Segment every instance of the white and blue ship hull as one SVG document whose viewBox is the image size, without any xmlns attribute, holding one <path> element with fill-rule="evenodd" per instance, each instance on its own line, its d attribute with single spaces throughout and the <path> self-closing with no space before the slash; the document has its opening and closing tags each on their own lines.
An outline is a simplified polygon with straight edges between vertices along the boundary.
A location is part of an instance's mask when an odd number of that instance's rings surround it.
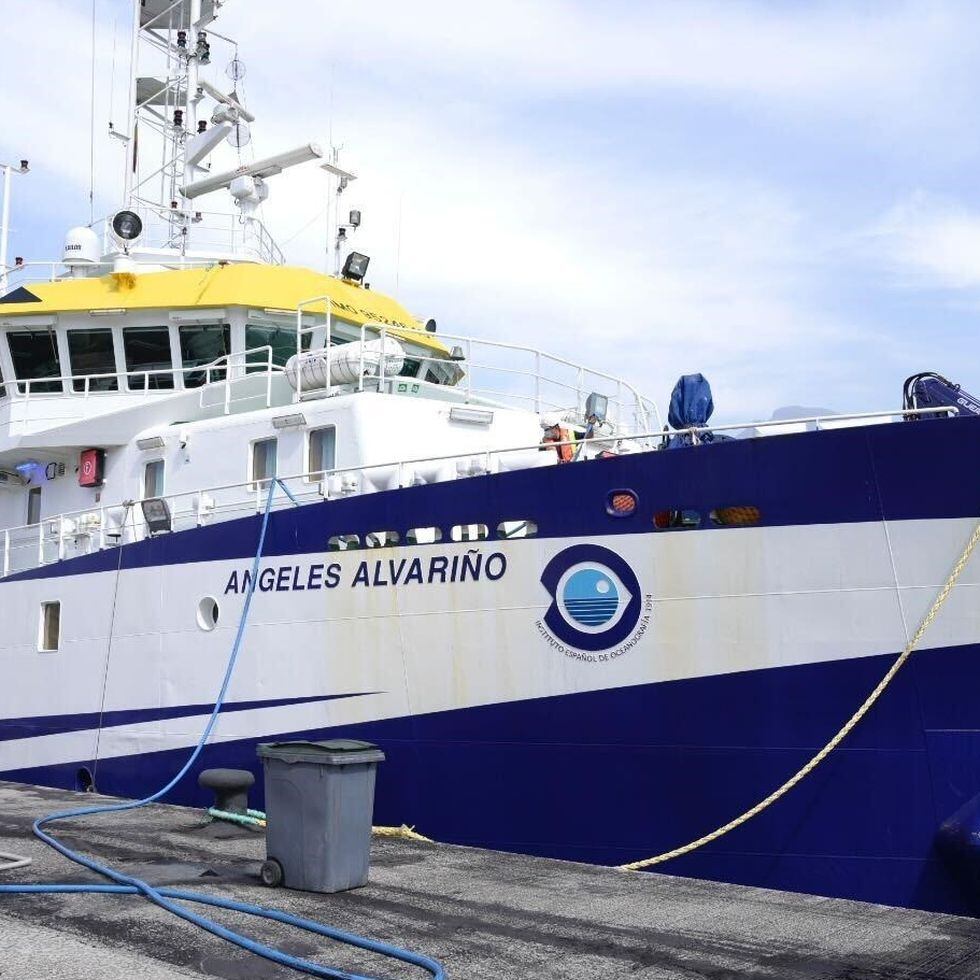
<svg viewBox="0 0 980 980">
<path fill-rule="evenodd" d="M 741 441 L 443 482 L 274 511 L 243 652 L 219 729 L 200 764 L 258 769 L 254 746 L 263 740 L 345 734 L 377 741 L 388 755 L 378 777 L 377 821 L 411 824 L 435 839 L 605 863 L 624 863 L 686 843 L 743 811 L 797 770 L 847 719 L 879 680 L 929 607 L 980 516 L 980 420 L 953 420 L 872 426 Z M 259 516 L 166 535 L 12 575 L 1 582 L 0 776 L 70 788 L 88 770 L 101 791 L 134 796 L 159 785 L 199 737 L 231 646 L 258 537 Z M 980 565 L 971 564 L 912 660 L 842 748 L 778 804 L 715 844 L 659 867 L 666 872 L 910 906 L 976 913 L 969 873 L 937 848 L 939 827 L 980 792 Z M 410 528 L 526 521 L 538 526 L 534 537 L 328 552 L 330 536 Z M 62 640 L 57 652 L 38 653 L 38 606 L 60 600 Z M 760 522 L 744 527 L 713 526 L 712 509 L 756 507 Z M 652 516 L 669 509 L 698 512 L 701 526 L 657 531 Z M 606 590 L 584 608 L 570 581 L 582 568 Z M 218 628 L 206 632 L 196 622 L 200 600 L 210 596 L 220 605 Z M 626 518 L 609 513 L 609 493 L 633 492 L 639 506 Z M 204 803 L 189 780 L 176 800 Z"/>
</svg>

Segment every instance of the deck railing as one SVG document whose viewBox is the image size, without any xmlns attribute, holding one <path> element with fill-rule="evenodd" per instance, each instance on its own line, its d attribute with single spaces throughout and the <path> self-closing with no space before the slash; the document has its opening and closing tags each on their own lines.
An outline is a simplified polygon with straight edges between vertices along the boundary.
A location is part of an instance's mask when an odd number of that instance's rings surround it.
<svg viewBox="0 0 980 980">
<path fill-rule="evenodd" d="M 29 406 L 31 402 L 56 398 L 99 398 L 130 395 L 147 396 L 171 396 L 187 390 L 198 390 L 201 409 L 223 404 L 225 413 L 229 413 L 232 405 L 240 401 L 263 400 L 266 408 L 272 405 L 272 378 L 284 369 L 275 363 L 273 348 L 269 345 L 262 345 L 240 352 L 234 352 L 201 365 L 163 368 L 135 368 L 120 372 L 62 375 L 5 381 L 4 386 L 12 400 Z M 245 387 L 245 382 L 265 377 L 264 392 L 236 396 L 235 391 Z M 187 384 L 187 377 L 196 375 L 203 376 L 201 384 Z M 208 401 L 208 396 L 219 391 L 218 401 Z M 30 420 L 29 407 L 23 420 Z M 160 384 L 160 379 L 166 379 L 167 384 Z"/>
<path fill-rule="evenodd" d="M 659 430 L 626 437 L 605 435 L 559 443 L 543 443 L 361 465 L 278 477 L 291 493 L 277 497 L 275 509 L 284 509 L 305 503 L 344 498 L 391 489 L 558 464 L 557 447 L 570 445 L 577 458 L 590 458 L 587 449 L 633 452 L 660 448 L 666 434 Z M 142 516 L 141 501 L 134 500 L 58 514 L 34 524 L 3 530 L 0 570 L 3 577 L 69 558 L 139 541 L 150 535 Z M 262 479 L 164 495 L 171 515 L 171 531 L 179 531 L 262 512 L 269 482 Z M 706 432 L 777 429 L 804 424 L 818 428 L 856 421 L 886 422 L 929 415 L 960 414 L 956 406 L 934 408 L 817 416 L 692 428 L 668 433 L 672 436 L 688 435 L 695 441 Z"/>
<path fill-rule="evenodd" d="M 407 353 L 407 359 L 422 365 L 416 376 L 423 379 L 428 366 L 437 372 L 456 371 L 454 388 L 465 393 L 465 400 L 491 401 L 503 407 L 518 407 L 538 413 L 571 413 L 582 418 L 589 394 L 596 392 L 608 397 L 609 417 L 625 429 L 636 431 L 663 425 L 658 407 L 625 380 L 529 346 L 442 333 L 424 335 L 427 340 L 439 342 L 451 351 L 448 366 L 445 353 L 423 354 L 417 347 Z M 350 385 L 332 385 L 329 380 L 335 348 L 344 346 L 333 341 L 331 298 L 322 295 L 299 302 L 296 312 L 296 350 L 298 358 L 326 357 L 326 389 L 302 390 L 302 372 L 297 370 L 296 401 L 329 394 L 334 387 L 349 391 Z M 376 337 L 384 353 L 388 338 L 411 344 L 407 331 L 382 322 L 368 321 L 360 326 L 361 360 L 357 390 L 376 385 L 380 390 L 393 375 L 388 366 L 389 357 L 380 355 L 377 374 L 365 371 L 365 342 Z M 325 349 L 303 351 L 303 338 L 325 328 L 327 340 Z M 325 304 L 324 322 L 304 323 L 307 308 L 320 303 Z"/>
</svg>

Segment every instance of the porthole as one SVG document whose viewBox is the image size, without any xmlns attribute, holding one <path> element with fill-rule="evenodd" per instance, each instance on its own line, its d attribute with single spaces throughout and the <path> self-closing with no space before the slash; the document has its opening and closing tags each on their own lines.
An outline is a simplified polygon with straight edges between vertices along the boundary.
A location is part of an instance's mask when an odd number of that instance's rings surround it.
<svg viewBox="0 0 980 980">
<path fill-rule="evenodd" d="M 500 539 L 516 539 L 536 536 L 538 532 L 538 527 L 535 522 L 528 520 L 521 521 L 504 521 L 497 525 L 497 537 Z"/>
<path fill-rule="evenodd" d="M 684 509 L 682 510 L 666 510 L 655 512 L 653 519 L 654 527 L 658 530 L 692 529 L 701 526 L 701 514 L 698 510 Z"/>
<path fill-rule="evenodd" d="M 626 489 L 619 489 L 608 492 L 606 503 L 606 511 L 610 516 L 619 517 L 630 517 L 637 511 L 638 499 L 634 491 Z"/>
<path fill-rule="evenodd" d="M 406 543 L 410 545 L 431 544 L 441 542 L 443 537 L 442 530 L 438 527 L 433 526 L 427 527 L 411 528 L 406 535 Z"/>
<path fill-rule="evenodd" d="M 219 621 L 220 610 L 216 599 L 207 595 L 199 601 L 197 612 L 197 624 L 201 630 L 210 632 L 215 629 Z"/>
<path fill-rule="evenodd" d="M 456 525 L 451 528 L 450 538 L 454 542 L 458 542 L 479 541 L 488 539 L 489 535 L 489 531 L 487 525 L 480 523 L 474 524 Z"/>
<path fill-rule="evenodd" d="M 733 506 L 714 509 L 709 514 L 711 522 L 719 526 L 750 526 L 758 524 L 761 519 L 760 508 L 753 506 Z"/>
<path fill-rule="evenodd" d="M 367 548 L 376 548 L 391 547 L 399 545 L 400 537 L 397 531 L 389 530 L 383 530 L 366 533 L 364 541 Z"/>
</svg>

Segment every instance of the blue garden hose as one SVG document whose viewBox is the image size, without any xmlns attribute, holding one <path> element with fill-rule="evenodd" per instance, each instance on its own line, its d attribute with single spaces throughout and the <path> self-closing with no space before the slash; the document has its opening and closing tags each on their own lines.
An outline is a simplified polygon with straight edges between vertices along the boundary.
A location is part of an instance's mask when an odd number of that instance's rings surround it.
<svg viewBox="0 0 980 980">
<path fill-rule="evenodd" d="M 278 481 L 272 480 L 270 484 L 262 520 L 258 546 L 253 562 L 252 572 L 235 638 L 220 689 L 207 724 L 198 743 L 179 772 L 163 787 L 145 799 L 60 811 L 40 818 L 33 823 L 34 835 L 70 860 L 116 883 L 109 885 L 49 884 L 0 886 L 0 894 L 56 894 L 79 893 L 129 895 L 140 894 L 158 906 L 194 925 L 261 957 L 311 976 L 347 980 L 373 980 L 369 977 L 324 966 L 289 954 L 229 929 L 176 903 L 180 901 L 206 905 L 276 921 L 420 967 L 436 980 L 445 980 L 445 971 L 439 963 L 425 956 L 326 926 L 314 921 L 256 905 L 224 899 L 198 892 L 169 888 L 155 888 L 143 880 L 123 873 L 72 850 L 43 829 L 48 823 L 69 818 L 137 809 L 160 800 L 186 776 L 202 752 L 217 722 L 233 674 L 244 636 L 263 552 L 271 507 Z"/>
</svg>

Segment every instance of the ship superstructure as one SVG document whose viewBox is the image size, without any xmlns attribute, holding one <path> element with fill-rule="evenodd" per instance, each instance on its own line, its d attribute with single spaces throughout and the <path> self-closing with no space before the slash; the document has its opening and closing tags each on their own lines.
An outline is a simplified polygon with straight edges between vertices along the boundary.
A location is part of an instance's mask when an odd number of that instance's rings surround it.
<svg viewBox="0 0 980 980">
<path fill-rule="evenodd" d="M 657 408 L 626 381 L 535 349 L 451 332 L 367 286 L 368 256 L 347 250 L 362 214 L 338 215 L 352 179 L 331 147 L 312 139 L 280 154 L 220 163 L 220 147 L 247 148 L 254 116 L 234 84 L 244 70 L 234 44 L 214 30 L 217 2 L 144 0 L 134 8 L 133 123 L 116 134 L 127 154 L 122 207 L 100 223 L 70 230 L 60 263 L 18 264 L 0 301 L 0 670 L 0 775 L 135 796 L 195 741 L 247 591 L 255 587 L 254 618 L 210 759 L 254 768 L 257 741 L 342 731 L 379 740 L 389 757 L 378 790 L 385 822 L 414 824 L 434 838 L 600 861 L 627 861 L 692 839 L 764 796 L 829 736 L 867 694 L 936 594 L 977 517 L 980 482 L 968 473 L 936 494 L 930 477 L 973 451 L 980 425 L 955 406 L 709 428 L 705 389 L 696 378 L 677 388 L 667 434 Z M 850 741 L 790 797 L 725 839 L 665 866 L 668 871 L 931 907 L 969 909 L 974 899 L 936 849 L 937 828 L 980 793 L 980 718 L 967 692 L 980 637 L 974 568 L 967 569 L 916 658 Z M 295 165 L 323 166 L 332 189 L 331 275 L 288 265 L 259 216 L 274 177 Z M 276 480 L 267 548 L 255 583 L 250 568 L 265 499 Z M 198 210 L 231 195 L 228 213 Z M 231 59 L 222 77 L 215 62 L 223 45 Z"/>
</svg>

